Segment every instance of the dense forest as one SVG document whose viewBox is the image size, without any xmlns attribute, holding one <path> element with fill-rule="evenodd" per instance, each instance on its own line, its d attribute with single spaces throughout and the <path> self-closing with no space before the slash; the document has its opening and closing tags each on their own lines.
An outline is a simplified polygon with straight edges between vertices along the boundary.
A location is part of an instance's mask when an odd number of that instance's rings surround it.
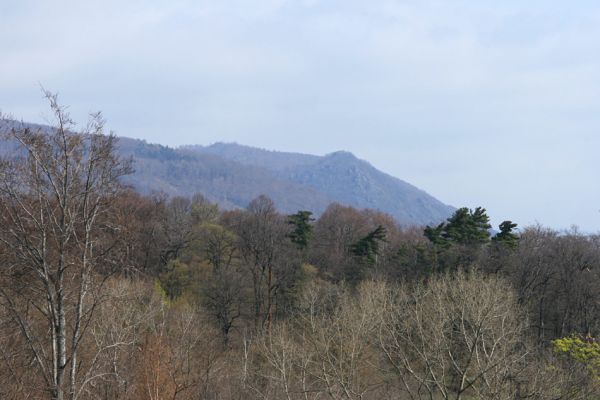
<svg viewBox="0 0 600 400">
<path fill-rule="evenodd" d="M 121 182 L 136 166 L 116 154 L 117 138 L 103 134 L 103 117 L 95 114 L 83 132 L 75 133 L 66 111 L 48 94 L 58 124 L 52 132 L 38 132 L 34 129 L 12 129 L 3 139 L 18 143 L 18 148 L 0 161 L 0 397 L 4 399 L 403 399 L 600 399 L 600 345 L 595 338 L 600 328 L 600 237 L 573 231 L 557 232 L 537 225 L 521 229 L 507 220 L 493 231 L 484 208 L 461 208 L 439 226 L 403 227 L 387 214 L 332 203 L 317 220 L 307 210 L 284 216 L 267 196 L 258 196 L 245 209 L 223 211 L 200 194 L 189 198 L 139 194 Z"/>
</svg>

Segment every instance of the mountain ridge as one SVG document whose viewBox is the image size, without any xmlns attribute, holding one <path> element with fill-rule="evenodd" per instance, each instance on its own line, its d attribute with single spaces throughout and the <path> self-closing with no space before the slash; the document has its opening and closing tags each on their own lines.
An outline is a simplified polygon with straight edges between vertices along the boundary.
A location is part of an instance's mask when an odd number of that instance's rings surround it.
<svg viewBox="0 0 600 400">
<path fill-rule="evenodd" d="M 441 202 L 421 189 L 396 177 L 378 170 L 367 161 L 358 158 L 349 151 L 337 151 L 321 156 L 289 152 L 281 152 L 256 148 L 235 143 L 219 142 L 208 146 L 185 146 L 191 151 L 204 154 L 215 154 L 248 166 L 260 165 L 269 170 L 281 179 L 289 180 L 316 190 L 341 203 L 361 208 L 373 208 L 390 214 L 400 222 L 422 224 L 433 223 L 445 220 L 455 209 Z"/>
<path fill-rule="evenodd" d="M 388 214 L 404 225 L 424 225 L 444 221 L 455 210 L 412 184 L 378 170 L 368 162 L 347 151 L 337 151 L 322 156 L 290 152 L 273 151 L 232 143 L 218 142 L 208 146 L 192 145 L 173 147 L 150 143 L 145 140 L 119 137 L 118 148 L 120 155 L 134 158 L 135 173 L 123 181 L 143 193 L 164 192 L 173 196 L 189 196 L 198 192 L 225 209 L 244 208 L 254 198 L 262 194 L 271 197 L 281 212 L 292 213 L 302 209 L 311 211 L 318 217 L 332 202 L 359 208 L 371 208 Z M 16 127 L 28 127 L 46 132 L 51 128 L 47 126 L 13 121 L 0 120 L 0 131 Z M 5 141 L 0 152 L 0 156 L 11 151 Z"/>
</svg>

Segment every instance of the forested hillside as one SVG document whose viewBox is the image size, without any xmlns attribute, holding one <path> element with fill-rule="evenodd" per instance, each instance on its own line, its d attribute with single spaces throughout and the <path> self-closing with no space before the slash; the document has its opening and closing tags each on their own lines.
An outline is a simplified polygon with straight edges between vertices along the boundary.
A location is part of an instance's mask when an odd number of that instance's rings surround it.
<svg viewBox="0 0 600 400">
<path fill-rule="evenodd" d="M 20 124 L 4 132 L 0 165 L 0 399 L 181 399 L 464 399 L 548 400 L 600 398 L 600 345 L 596 339 L 600 329 L 600 237 L 572 231 L 558 232 L 539 226 L 521 228 L 507 219 L 493 236 L 485 208 L 459 208 L 437 225 L 405 227 L 386 213 L 332 203 L 317 217 L 303 207 L 284 214 L 270 196 L 258 195 L 244 208 L 225 210 L 200 193 L 190 196 L 146 195 L 123 184 L 123 178 L 136 179 L 126 154 L 145 153 L 149 175 L 163 161 L 171 179 L 184 174 L 211 174 L 210 163 L 200 172 L 185 169 L 198 166 L 196 155 L 132 141 L 119 143 L 116 137 L 103 134 L 103 120 L 93 117 L 86 132 L 76 133 L 53 95 L 47 94 L 58 122 L 57 129 L 42 132 Z M 332 157 L 353 158 L 347 154 L 336 154 L 306 163 L 293 161 L 287 168 L 326 168 Z"/>
<path fill-rule="evenodd" d="M 122 179 L 144 195 L 159 192 L 172 196 L 190 196 L 198 192 L 225 209 L 245 208 L 252 199 L 262 194 L 267 195 L 274 200 L 279 211 L 289 213 L 299 209 L 309 210 L 316 215 L 322 214 L 330 203 L 338 203 L 355 207 L 376 209 L 391 215 L 404 225 L 419 225 L 440 222 L 449 216 L 455 208 L 444 204 L 416 187 L 379 171 L 367 163 L 346 152 L 338 152 L 322 157 L 302 154 L 275 152 L 231 144 L 216 144 L 208 147 L 192 146 L 173 148 L 128 138 L 121 138 L 116 151 L 123 157 L 131 157 L 134 161 L 134 173 Z M 6 131 L 13 127 L 26 127 L 44 132 L 51 132 L 51 127 L 24 123 L 11 120 L 0 120 L 0 131 Z M 5 145 L 0 154 L 10 153 L 15 143 Z"/>
<path fill-rule="evenodd" d="M 265 192 L 277 201 L 279 210 L 288 211 L 303 208 L 320 211 L 324 210 L 330 201 L 326 196 L 313 189 L 279 178 L 264 168 L 244 165 L 223 158 L 217 155 L 198 155 L 185 150 L 174 149 L 130 139 L 121 139 L 119 146 L 119 153 L 124 156 L 134 158 L 135 173 L 123 180 L 143 193 L 163 192 L 172 196 L 190 196 L 197 192 L 202 194 L 225 209 L 243 208 L 254 198 Z"/>
<path fill-rule="evenodd" d="M 270 151 L 234 144 L 218 143 L 207 147 L 193 146 L 186 147 L 197 153 L 218 155 L 227 159 L 249 166 L 259 166 L 268 170 L 280 179 L 293 182 L 312 189 L 326 196 L 330 201 L 361 208 L 377 209 L 391 215 L 403 224 L 423 224 L 439 222 L 448 217 L 454 209 L 446 205 L 419 189 L 401 180 L 381 172 L 365 161 L 359 159 L 349 152 L 340 151 L 323 156 L 317 156 L 295 153 Z M 305 206 L 320 215 L 322 210 L 315 210 Z"/>
</svg>

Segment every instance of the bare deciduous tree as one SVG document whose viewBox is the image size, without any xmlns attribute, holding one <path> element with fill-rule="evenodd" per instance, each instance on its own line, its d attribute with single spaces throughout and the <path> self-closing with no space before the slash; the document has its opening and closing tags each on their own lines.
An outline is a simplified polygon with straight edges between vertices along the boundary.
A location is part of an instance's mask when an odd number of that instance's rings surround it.
<svg viewBox="0 0 600 400">
<path fill-rule="evenodd" d="M 512 289 L 502 281 L 493 277 L 484 277 L 476 273 L 467 274 L 460 272 L 453 277 L 447 276 L 434 277 L 425 287 L 417 287 L 414 291 L 400 290 L 390 291 L 385 317 L 381 323 L 380 340 L 381 348 L 395 372 L 400 385 L 412 399 L 461 399 L 465 398 L 490 399 L 514 399 L 517 388 L 516 382 L 528 351 L 524 338 L 527 326 Z"/>
<path fill-rule="evenodd" d="M 346 399 L 387 398 L 381 391 L 383 380 L 378 367 L 379 359 L 378 349 L 374 342 L 382 295 L 380 283 L 368 282 L 360 286 L 357 296 L 350 290 L 343 290 L 327 295 L 316 286 L 309 287 L 305 293 L 301 308 L 291 321 L 276 324 L 271 331 L 266 331 L 254 341 L 254 356 L 248 385 L 260 398 L 267 399 Z"/>
<path fill-rule="evenodd" d="M 244 285 L 242 281 L 243 274 L 240 270 L 239 263 L 237 259 L 236 238 L 233 233 L 218 225 L 212 224 L 203 224 L 200 229 L 199 240 L 203 255 L 212 267 L 211 273 L 202 284 L 203 303 L 208 312 L 216 319 L 222 333 L 224 342 L 227 343 L 230 331 L 234 323 L 242 314 L 243 293 Z"/>
<path fill-rule="evenodd" d="M 102 134 L 104 122 L 100 114 L 93 114 L 84 133 L 72 133 L 74 125 L 65 109 L 58 104 L 56 96 L 46 92 L 57 126 L 50 132 L 37 131 L 29 127 L 13 128 L 5 139 L 18 143 L 18 152 L 0 162 L 0 241 L 6 249 L 2 256 L 3 266 L 0 288 L 0 299 L 19 330 L 45 388 L 53 399 L 77 398 L 81 386 L 79 354 L 80 347 L 96 306 L 103 280 L 95 272 L 101 268 L 105 273 L 113 267 L 110 258 L 118 228 L 111 223 L 111 201 L 123 190 L 118 179 L 131 171 L 130 165 L 119 158 L 115 153 L 116 137 Z"/>
<path fill-rule="evenodd" d="M 276 210 L 273 201 L 265 196 L 259 196 L 250 203 L 247 210 L 239 215 L 233 227 L 239 238 L 238 248 L 243 265 L 247 268 L 252 280 L 253 293 L 254 319 L 255 330 L 270 327 L 276 307 L 276 299 L 282 287 L 282 280 L 294 273 L 286 268 L 290 260 L 285 259 L 283 252 L 284 246 L 290 243 L 286 236 L 289 228 L 285 220 Z"/>
</svg>

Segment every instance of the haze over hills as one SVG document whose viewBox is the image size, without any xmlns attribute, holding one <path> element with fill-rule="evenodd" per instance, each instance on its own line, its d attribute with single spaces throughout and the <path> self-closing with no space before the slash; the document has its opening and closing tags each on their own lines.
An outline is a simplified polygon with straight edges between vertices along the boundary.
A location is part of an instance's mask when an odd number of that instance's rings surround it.
<svg viewBox="0 0 600 400">
<path fill-rule="evenodd" d="M 323 156 L 271 151 L 235 144 L 218 143 L 208 146 L 193 145 L 174 148 L 123 137 L 118 143 L 121 155 L 134 158 L 135 173 L 124 180 L 143 193 L 161 191 L 171 195 L 189 196 L 199 192 L 225 209 L 242 208 L 261 193 L 271 197 L 281 212 L 291 213 L 301 209 L 311 211 L 317 216 L 333 202 L 356 207 L 376 209 L 389 214 L 405 225 L 419 225 L 435 223 L 446 219 L 454 210 L 415 186 L 377 170 L 367 162 L 357 158 L 351 153 L 340 151 Z M 2 121 L 0 131 L 19 124 L 13 121 Z M 9 152 L 12 145 L 4 142 L 0 154 Z M 25 124 L 33 128 L 45 130 L 50 128 L 41 125 Z"/>
<path fill-rule="evenodd" d="M 271 151 L 235 144 L 216 143 L 210 146 L 189 146 L 185 148 L 200 154 L 212 154 L 250 166 L 258 165 L 268 170 L 278 178 L 313 189 L 323 194 L 330 200 L 360 208 L 372 208 L 391 214 L 401 223 L 410 224 L 427 224 L 444 220 L 455 209 L 442 203 L 425 192 L 406 182 L 379 171 L 367 162 L 356 158 L 352 153 L 340 151 L 321 156 Z"/>
<path fill-rule="evenodd" d="M 175 149 L 138 140 L 121 138 L 119 146 L 123 156 L 131 156 L 135 161 L 135 174 L 126 178 L 126 182 L 131 184 L 143 193 L 150 193 L 154 191 L 163 191 L 171 195 L 189 196 L 199 192 L 212 201 L 227 209 L 246 207 L 251 200 L 262 194 L 266 194 L 273 199 L 279 209 L 284 212 L 294 212 L 300 209 L 307 209 L 319 213 L 325 209 L 331 200 L 317 191 L 278 177 L 267 169 L 257 166 L 249 166 L 212 154 L 199 154 L 186 149 Z"/>
</svg>

